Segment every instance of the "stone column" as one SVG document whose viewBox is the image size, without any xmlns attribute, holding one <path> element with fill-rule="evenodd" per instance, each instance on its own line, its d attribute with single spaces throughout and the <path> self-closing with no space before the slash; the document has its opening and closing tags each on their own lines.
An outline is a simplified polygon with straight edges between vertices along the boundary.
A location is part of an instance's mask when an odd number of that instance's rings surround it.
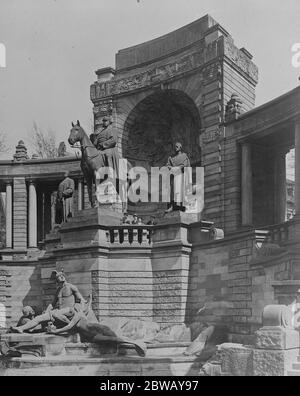
<svg viewBox="0 0 300 396">
<path fill-rule="evenodd" d="M 241 182 L 242 192 L 242 226 L 248 226 L 252 225 L 253 219 L 253 205 L 252 172 L 252 149 L 250 143 L 244 143 L 242 146 L 242 178 Z"/>
<path fill-rule="evenodd" d="M 79 211 L 83 210 L 83 192 L 84 186 L 83 181 L 84 180 L 80 179 L 78 181 L 78 209 Z"/>
<path fill-rule="evenodd" d="M 296 216 L 300 217 L 300 119 L 296 121 L 295 128 L 295 196 Z"/>
<path fill-rule="evenodd" d="M 56 222 L 56 206 L 57 192 L 52 192 L 51 197 L 51 229 L 53 230 L 55 226 Z"/>
<path fill-rule="evenodd" d="M 275 223 L 277 224 L 285 222 L 287 218 L 287 201 L 286 178 L 286 152 L 281 151 L 274 157 L 275 184 L 274 188 L 275 192 Z"/>
<path fill-rule="evenodd" d="M 33 181 L 29 181 L 29 212 L 28 216 L 29 228 L 28 226 L 29 234 L 29 248 L 36 248 L 37 246 L 37 196 L 35 182 Z"/>
<path fill-rule="evenodd" d="M 6 248 L 8 249 L 12 249 L 13 247 L 13 241 L 12 237 L 13 223 L 12 225 L 13 217 L 13 212 L 12 214 L 13 208 L 13 192 L 12 181 L 8 181 L 6 185 Z"/>
<path fill-rule="evenodd" d="M 13 248 L 17 250 L 26 251 L 28 244 L 27 232 L 28 232 L 27 222 L 28 216 L 28 207 L 27 190 L 26 181 L 24 177 L 14 177 L 13 182 Z"/>
</svg>

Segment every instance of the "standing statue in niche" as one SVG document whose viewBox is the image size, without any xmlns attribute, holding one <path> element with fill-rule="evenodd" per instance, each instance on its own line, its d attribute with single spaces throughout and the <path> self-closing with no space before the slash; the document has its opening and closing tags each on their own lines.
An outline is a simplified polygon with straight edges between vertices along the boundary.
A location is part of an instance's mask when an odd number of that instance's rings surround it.
<svg viewBox="0 0 300 396">
<path fill-rule="evenodd" d="M 59 184 L 57 197 L 58 203 L 58 207 L 60 204 L 63 208 L 63 222 L 67 222 L 69 218 L 73 217 L 73 197 L 75 189 L 75 185 L 74 180 L 72 180 L 69 176 L 69 172 L 65 172 L 65 179 Z"/>
<path fill-rule="evenodd" d="M 175 155 L 169 158 L 166 166 L 168 167 L 169 171 L 174 173 L 174 177 L 171 181 L 171 195 L 169 207 L 166 211 L 166 214 L 176 210 L 179 211 L 186 211 L 183 203 L 186 191 L 192 184 L 192 176 L 190 166 L 190 160 L 187 154 L 183 152 L 182 144 L 178 141 L 175 145 Z"/>
</svg>

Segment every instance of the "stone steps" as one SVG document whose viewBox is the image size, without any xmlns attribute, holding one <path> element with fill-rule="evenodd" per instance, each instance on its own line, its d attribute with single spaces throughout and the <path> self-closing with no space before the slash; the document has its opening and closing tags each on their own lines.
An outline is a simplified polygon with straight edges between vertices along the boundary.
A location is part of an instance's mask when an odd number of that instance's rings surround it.
<svg viewBox="0 0 300 396">
<path fill-rule="evenodd" d="M 138 357 L 126 357 L 114 356 L 102 358 L 85 358 L 74 356 L 67 356 L 43 358 L 15 358 L 0 361 L 0 376 L 97 376 L 198 376 L 202 363 L 198 358 L 182 356 L 158 357 L 148 357 L 144 358 Z"/>
<path fill-rule="evenodd" d="M 178 342 L 147 344 L 147 350 L 146 357 L 139 357 L 133 346 L 126 344 L 118 348 L 107 345 L 99 345 L 76 342 L 76 336 L 66 337 L 47 335 L 9 334 L 1 336 L 3 341 L 24 343 L 29 346 L 43 346 L 43 353 L 35 357 L 26 353 L 20 358 L 7 358 L 0 359 L 0 376 L 106 376 L 187 376 L 198 376 L 202 365 L 202 360 L 194 356 L 187 356 L 183 354 L 191 342 Z"/>
<path fill-rule="evenodd" d="M 113 354 L 117 352 L 113 347 L 107 350 L 107 347 L 102 348 L 98 346 L 90 344 L 72 343 L 67 343 L 65 346 L 66 354 L 67 356 L 88 357 L 103 357 L 109 354 Z M 190 342 L 175 342 L 171 343 L 151 344 L 147 344 L 147 358 L 158 357 L 183 356 L 183 353 L 187 348 L 190 344 Z M 119 347 L 119 356 L 131 356 L 136 357 L 137 355 L 134 346 L 128 345 L 127 344 Z"/>
</svg>

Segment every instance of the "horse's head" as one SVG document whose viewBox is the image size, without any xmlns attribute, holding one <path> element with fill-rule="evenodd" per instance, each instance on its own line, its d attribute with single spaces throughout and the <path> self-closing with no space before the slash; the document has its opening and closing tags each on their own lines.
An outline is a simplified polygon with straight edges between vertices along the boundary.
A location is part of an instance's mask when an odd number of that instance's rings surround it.
<svg viewBox="0 0 300 396">
<path fill-rule="evenodd" d="M 84 134 L 84 131 L 80 124 L 80 123 L 77 119 L 77 124 L 75 125 L 72 121 L 72 128 L 70 132 L 70 135 L 68 139 L 69 144 L 72 146 L 76 143 L 80 141 L 81 141 L 82 138 Z"/>
</svg>

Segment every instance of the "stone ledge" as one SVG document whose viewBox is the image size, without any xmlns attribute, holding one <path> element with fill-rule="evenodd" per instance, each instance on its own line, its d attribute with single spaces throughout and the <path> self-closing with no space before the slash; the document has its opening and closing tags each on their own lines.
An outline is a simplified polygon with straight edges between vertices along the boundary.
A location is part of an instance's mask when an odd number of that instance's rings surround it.
<svg viewBox="0 0 300 396">
<path fill-rule="evenodd" d="M 257 331 L 256 334 L 255 345 L 257 349 L 272 350 L 290 350 L 295 349 L 299 350 L 300 345 L 299 332 L 295 330 L 287 329 L 280 327 L 273 327 L 264 327 Z"/>
</svg>

